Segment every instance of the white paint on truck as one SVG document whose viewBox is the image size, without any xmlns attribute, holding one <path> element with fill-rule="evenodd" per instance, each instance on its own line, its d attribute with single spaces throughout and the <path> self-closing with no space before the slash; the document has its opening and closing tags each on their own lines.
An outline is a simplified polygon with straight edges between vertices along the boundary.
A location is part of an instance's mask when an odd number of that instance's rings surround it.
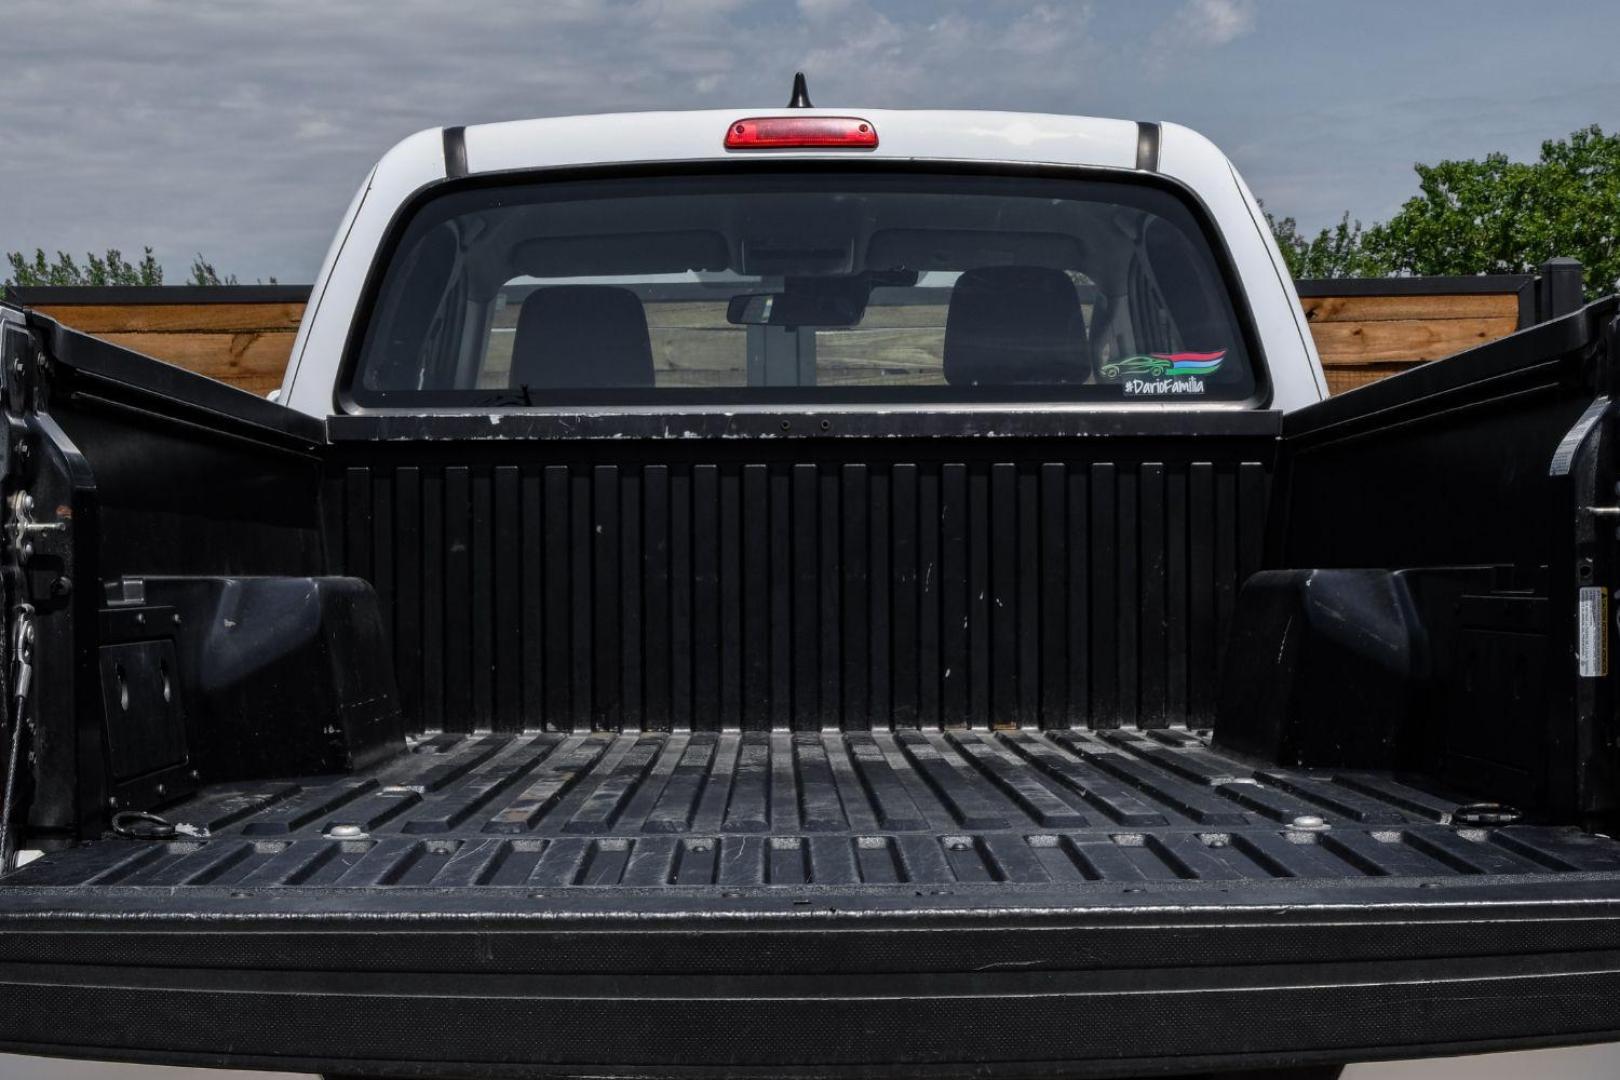
<svg viewBox="0 0 1620 1080">
<path fill-rule="evenodd" d="M 1203 204 L 1227 248 L 1250 311 L 1271 387 L 1270 408 L 1287 411 L 1325 398 L 1325 379 L 1291 280 L 1255 202 L 1228 159 L 1209 140 L 1185 127 L 1165 123 L 1160 129 L 1158 173 L 1183 185 Z M 881 136 L 877 149 L 769 151 L 774 160 L 839 160 L 857 169 L 863 161 L 938 162 L 945 173 L 952 162 L 1004 162 L 1135 173 L 1139 128 L 1134 121 L 1026 113 L 839 108 L 792 110 L 799 117 L 858 115 L 871 121 Z M 414 194 L 447 177 L 442 127 L 413 134 L 388 151 L 353 201 L 318 277 L 293 350 L 279 400 L 318 418 L 332 414 L 340 365 L 380 247 L 392 222 Z M 464 136 L 469 174 L 530 173 L 565 167 L 756 160 L 757 151 L 726 151 L 722 142 L 729 125 L 742 117 L 783 115 L 781 108 L 615 114 L 516 121 L 466 127 Z M 1195 410 L 1238 408 L 1232 403 L 1187 404 L 1179 400 L 1144 404 L 1043 404 L 1041 408 Z"/>
</svg>

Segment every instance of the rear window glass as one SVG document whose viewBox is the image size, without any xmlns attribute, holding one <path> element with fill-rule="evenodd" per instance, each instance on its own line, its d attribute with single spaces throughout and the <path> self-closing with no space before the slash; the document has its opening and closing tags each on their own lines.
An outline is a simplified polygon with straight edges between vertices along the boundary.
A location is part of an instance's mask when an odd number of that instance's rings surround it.
<svg viewBox="0 0 1620 1080">
<path fill-rule="evenodd" d="M 394 244 L 347 390 L 360 406 L 539 406 L 589 403 L 1055 400 L 1174 403 L 1246 399 L 1256 394 L 1256 371 L 1215 256 L 1193 213 L 1174 195 L 1143 183 L 900 173 L 750 173 L 481 187 L 437 196 L 418 208 Z"/>
</svg>

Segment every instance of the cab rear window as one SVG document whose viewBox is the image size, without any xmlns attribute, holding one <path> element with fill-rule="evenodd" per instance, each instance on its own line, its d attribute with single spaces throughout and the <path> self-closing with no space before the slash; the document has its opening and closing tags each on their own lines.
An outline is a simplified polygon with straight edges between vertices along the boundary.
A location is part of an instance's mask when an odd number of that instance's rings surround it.
<svg viewBox="0 0 1620 1080">
<path fill-rule="evenodd" d="M 1246 400 L 1256 395 L 1258 373 L 1217 259 L 1192 210 L 1175 195 L 1144 183 L 957 174 L 744 172 L 659 178 L 511 184 L 445 193 L 419 206 L 394 243 L 346 390 L 357 405 L 522 407 L 592 403 L 1054 400 L 1169 403 Z"/>
</svg>

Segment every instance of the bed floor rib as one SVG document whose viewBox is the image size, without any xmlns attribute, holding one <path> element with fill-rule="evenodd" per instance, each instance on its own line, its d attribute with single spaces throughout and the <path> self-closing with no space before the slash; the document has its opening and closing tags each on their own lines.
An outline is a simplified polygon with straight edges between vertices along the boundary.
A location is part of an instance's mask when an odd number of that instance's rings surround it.
<svg viewBox="0 0 1620 1080">
<path fill-rule="evenodd" d="M 33 886 L 398 888 L 403 887 L 688 888 L 1117 886 L 1160 881 L 1238 882 L 1259 879 L 1472 878 L 1620 871 L 1620 846 L 1570 829 L 1529 825 L 1467 829 L 1451 821 L 1459 802 L 1416 780 L 1381 773 L 1275 768 L 1245 762 L 1212 748 L 1204 734 L 1183 730 L 963 730 L 948 731 L 437 734 L 418 739 L 403 756 L 366 775 L 213 786 L 163 813 L 171 820 L 207 829 L 207 838 L 152 842 L 112 839 L 49 855 L 12 876 L 7 883 Z"/>
</svg>

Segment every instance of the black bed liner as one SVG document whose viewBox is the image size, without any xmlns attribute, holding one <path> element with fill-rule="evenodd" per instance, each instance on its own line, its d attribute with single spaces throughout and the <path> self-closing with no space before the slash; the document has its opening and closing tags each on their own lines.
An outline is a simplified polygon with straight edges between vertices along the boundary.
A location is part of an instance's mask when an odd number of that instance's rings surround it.
<svg viewBox="0 0 1620 1080">
<path fill-rule="evenodd" d="M 214 787 L 164 813 L 210 830 L 207 840 L 106 840 L 47 855 L 7 879 L 0 905 L 0 1050 L 393 1077 L 863 1077 L 1124 1077 L 1204 1069 L 1352 1060 L 1620 1038 L 1620 844 L 1573 829 L 1532 825 L 1474 829 L 1450 821 L 1458 803 L 1419 781 L 1375 773 L 1275 769 L 1218 752 L 1188 730 L 431 735 L 372 774 Z"/>
<path fill-rule="evenodd" d="M 714 891 L 810 888 L 884 892 L 895 887 L 1108 890 L 1155 883 L 1490 878 L 1573 873 L 1620 873 L 1620 846 L 1560 827 L 1469 828 L 1451 823 L 1458 802 L 1412 781 L 1374 773 L 1281 769 L 1239 761 L 1186 730 L 1049 731 L 1013 730 L 944 732 L 438 735 L 419 740 L 405 757 L 366 775 L 216 787 L 166 812 L 171 819 L 208 829 L 209 839 L 160 843 L 111 840 L 48 856 L 7 881 L 13 887 L 392 889 L 457 887 Z"/>
</svg>

